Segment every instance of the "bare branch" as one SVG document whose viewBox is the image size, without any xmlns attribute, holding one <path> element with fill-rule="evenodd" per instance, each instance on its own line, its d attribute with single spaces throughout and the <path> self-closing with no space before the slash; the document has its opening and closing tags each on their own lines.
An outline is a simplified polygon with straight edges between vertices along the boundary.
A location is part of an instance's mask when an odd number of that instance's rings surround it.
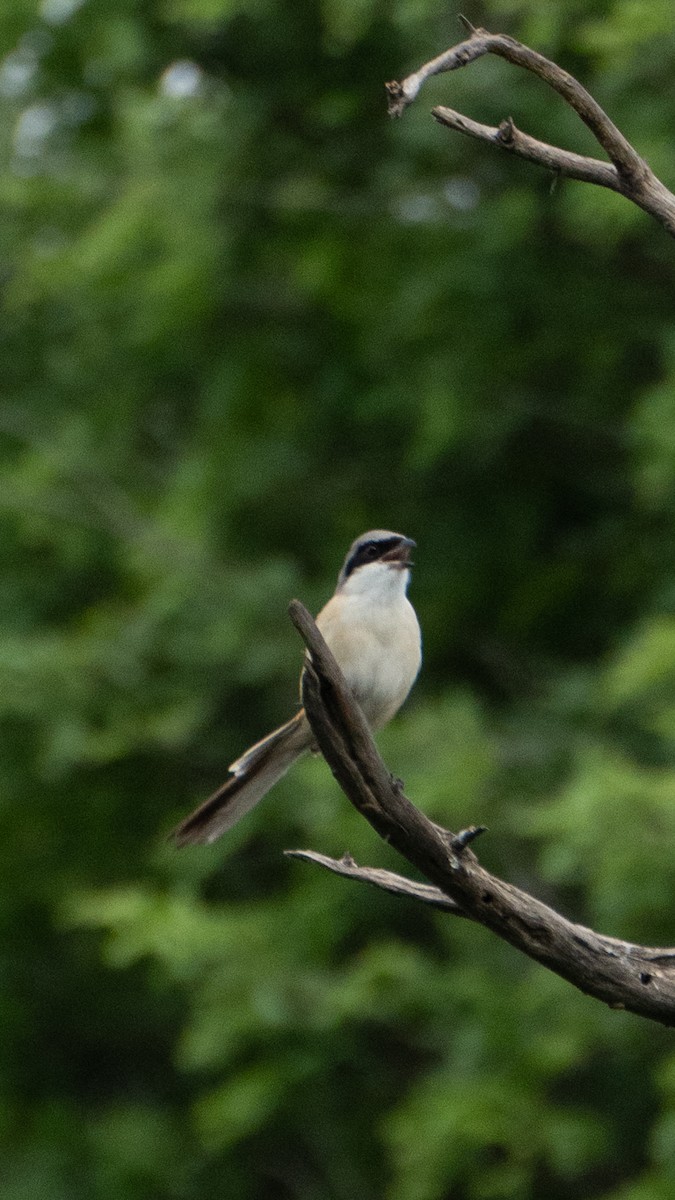
<svg viewBox="0 0 675 1200">
<path fill-rule="evenodd" d="M 286 850 L 286 855 L 324 868 L 337 875 L 380 888 L 386 892 L 414 900 L 476 922 L 476 917 L 461 908 L 438 888 L 420 883 L 383 869 L 359 866 L 347 851 L 340 860 L 309 850 Z M 675 948 L 644 947 L 605 935 L 597 934 L 588 927 L 576 925 L 575 929 L 586 938 L 596 939 L 607 953 L 639 959 L 643 964 L 660 966 L 675 970 Z M 453 838 L 446 830 L 446 836 Z"/>
<path fill-rule="evenodd" d="M 429 77 L 465 66 L 488 53 L 496 55 L 535 74 L 557 92 L 577 113 L 603 147 L 620 174 L 628 176 L 640 175 L 646 168 L 646 164 L 586 89 L 572 76 L 546 57 L 506 35 L 490 33 L 482 29 L 475 29 L 467 40 L 450 49 L 423 66 L 400 84 L 388 84 L 387 88 L 392 96 L 391 113 L 397 116 L 415 99 L 422 85 Z"/>
<path fill-rule="evenodd" d="M 497 128 L 478 123 L 447 107 L 440 106 L 432 109 L 432 114 L 439 123 L 455 131 L 492 144 L 517 156 L 544 167 L 552 172 L 581 181 L 595 184 L 621 193 L 622 189 L 616 169 L 607 162 L 560 149 L 538 140 L 518 130 L 511 118 L 507 118 Z"/>
<path fill-rule="evenodd" d="M 605 936 L 570 921 L 529 894 L 493 876 L 482 867 L 462 835 L 454 835 L 433 824 L 405 797 L 401 785 L 388 771 L 375 746 L 367 724 L 340 671 L 308 611 L 297 601 L 292 601 L 289 612 L 310 653 L 304 672 L 303 699 L 316 740 L 345 794 L 382 837 L 389 842 L 469 918 L 481 924 L 576 987 L 615 1008 L 624 1008 L 667 1025 L 675 1025 L 675 948 L 644 947 Z M 339 872 L 381 886 L 378 872 L 354 867 L 348 859 Z M 307 852 L 301 852 L 326 866 L 332 862 Z M 412 896 L 419 885 L 410 883 Z"/>
<path fill-rule="evenodd" d="M 463 18 L 470 37 L 424 65 L 401 82 L 386 83 L 390 115 L 397 117 L 414 101 L 425 81 L 435 75 L 463 67 L 488 54 L 494 54 L 533 73 L 559 94 L 587 126 L 610 159 L 608 163 L 572 153 L 536 140 L 517 130 L 509 117 L 496 129 L 475 122 L 451 109 L 435 108 L 432 113 L 439 122 L 456 131 L 488 142 L 564 176 L 599 185 L 618 192 L 659 220 L 671 235 L 675 236 L 675 197 L 655 175 L 647 164 L 581 83 L 555 63 L 511 37 L 474 28 Z"/>
<path fill-rule="evenodd" d="M 313 851 L 303 850 L 286 850 L 285 855 L 321 866 L 338 875 L 375 886 L 390 893 L 418 901 L 458 916 L 466 915 L 457 904 L 437 888 L 431 885 L 417 882 L 383 869 L 364 867 L 359 867 L 350 855 L 346 853 L 338 860 Z"/>
</svg>

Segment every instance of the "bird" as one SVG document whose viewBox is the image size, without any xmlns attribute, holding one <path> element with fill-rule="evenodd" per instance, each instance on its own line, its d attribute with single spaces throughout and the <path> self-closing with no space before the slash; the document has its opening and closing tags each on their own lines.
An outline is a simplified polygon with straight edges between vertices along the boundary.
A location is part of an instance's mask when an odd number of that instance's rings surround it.
<svg viewBox="0 0 675 1200">
<path fill-rule="evenodd" d="M 335 592 L 316 617 L 316 623 L 372 730 L 380 729 L 395 715 L 411 690 L 422 663 L 421 631 L 416 613 L 407 596 L 414 540 L 389 530 L 376 529 L 364 533 L 352 543 L 339 574 Z M 317 748 L 303 707 L 293 718 L 255 744 L 231 764 L 226 782 L 180 823 L 170 836 L 178 847 L 213 843 L 255 806 L 302 755 Z"/>
</svg>

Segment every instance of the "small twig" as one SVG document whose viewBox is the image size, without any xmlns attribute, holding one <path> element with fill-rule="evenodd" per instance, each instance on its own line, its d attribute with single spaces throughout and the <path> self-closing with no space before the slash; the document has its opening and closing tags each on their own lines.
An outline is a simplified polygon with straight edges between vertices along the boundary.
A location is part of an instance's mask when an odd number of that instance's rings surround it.
<svg viewBox="0 0 675 1200">
<path fill-rule="evenodd" d="M 460 13 L 458 16 L 458 20 L 459 22 L 465 30 L 467 32 L 471 35 L 478 33 L 476 28 L 465 15 Z"/>
<path fill-rule="evenodd" d="M 415 808 L 392 777 L 378 753 L 365 720 L 312 617 L 297 600 L 290 605 L 291 617 L 310 653 L 304 672 L 303 697 L 307 714 L 320 749 L 348 798 L 384 839 L 391 844 L 456 905 L 447 912 L 460 911 L 585 992 L 616 1008 L 623 1008 L 670 1026 L 675 1025 L 675 948 L 644 947 L 605 936 L 570 921 L 534 897 L 485 871 L 466 841 L 476 835 L 478 826 L 458 835 L 440 829 Z M 375 869 L 359 868 L 348 858 L 336 871 L 382 887 L 380 873 Z M 335 871 L 334 862 L 309 852 L 303 855 Z M 405 893 L 417 899 L 418 885 L 411 882 Z M 385 890 L 393 889 L 385 871 Z"/>
<path fill-rule="evenodd" d="M 467 39 L 425 64 L 402 81 L 386 83 L 390 116 L 399 117 L 416 98 L 422 86 L 430 77 L 466 66 L 487 54 L 493 54 L 534 74 L 559 94 L 587 126 L 610 159 L 609 163 L 573 153 L 537 140 L 516 129 L 509 117 L 496 129 L 476 122 L 449 108 L 439 107 L 432 112 L 439 122 L 456 131 L 492 144 L 564 176 L 598 185 L 618 192 L 656 218 L 675 237 L 675 197 L 654 174 L 648 165 L 581 83 L 555 63 L 509 36 L 475 28 L 464 18 L 460 18 L 469 35 Z"/>
<path fill-rule="evenodd" d="M 440 124 L 478 140 L 487 142 L 501 149 L 566 177 L 595 184 L 621 193 L 622 189 L 616 169 L 607 162 L 560 149 L 538 140 L 518 130 L 511 118 L 507 118 L 497 127 L 488 126 L 477 122 L 447 107 L 439 106 L 432 109 L 432 115 Z"/>
<path fill-rule="evenodd" d="M 461 854 L 471 842 L 488 830 L 486 826 L 479 825 L 469 827 L 461 831 L 457 834 L 453 836 L 451 844 L 453 849 L 456 853 Z"/>
<path fill-rule="evenodd" d="M 350 855 L 346 854 L 339 860 L 308 850 L 286 850 L 285 855 L 321 866 L 338 875 L 375 886 L 389 893 L 418 901 L 458 916 L 467 916 L 460 907 L 439 889 L 431 885 L 417 882 L 383 869 L 358 866 Z"/>
</svg>

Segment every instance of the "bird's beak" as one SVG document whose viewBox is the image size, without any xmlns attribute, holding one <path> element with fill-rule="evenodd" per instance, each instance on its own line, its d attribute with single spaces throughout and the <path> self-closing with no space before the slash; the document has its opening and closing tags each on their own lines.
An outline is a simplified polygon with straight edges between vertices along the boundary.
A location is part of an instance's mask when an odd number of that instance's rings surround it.
<svg viewBox="0 0 675 1200">
<path fill-rule="evenodd" d="M 412 549 L 416 548 L 416 542 L 408 538 L 402 537 L 395 547 L 382 556 L 381 561 L 389 563 L 400 568 L 406 568 L 412 565 L 411 556 Z"/>
</svg>

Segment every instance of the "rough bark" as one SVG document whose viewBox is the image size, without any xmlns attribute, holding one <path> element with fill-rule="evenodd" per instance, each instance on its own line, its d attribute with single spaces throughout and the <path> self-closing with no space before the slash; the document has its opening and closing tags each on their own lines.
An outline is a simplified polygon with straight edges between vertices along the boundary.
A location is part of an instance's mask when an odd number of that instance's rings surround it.
<svg viewBox="0 0 675 1200">
<path fill-rule="evenodd" d="M 469 845 L 483 829 L 478 825 L 456 835 L 434 824 L 407 799 L 401 783 L 391 775 L 379 754 L 367 724 L 334 659 L 308 611 L 297 601 L 292 601 L 289 614 L 310 652 L 304 672 L 303 701 L 318 744 L 345 795 L 380 835 L 430 881 L 431 887 L 379 869 L 358 866 L 348 855 L 337 861 L 311 851 L 289 851 L 291 855 L 322 865 L 332 871 L 414 899 L 477 922 L 586 993 L 617 1009 L 625 1009 L 667 1025 L 675 1025 L 675 948 L 654 948 L 621 941 L 574 923 L 530 895 L 484 870 Z"/>
</svg>

